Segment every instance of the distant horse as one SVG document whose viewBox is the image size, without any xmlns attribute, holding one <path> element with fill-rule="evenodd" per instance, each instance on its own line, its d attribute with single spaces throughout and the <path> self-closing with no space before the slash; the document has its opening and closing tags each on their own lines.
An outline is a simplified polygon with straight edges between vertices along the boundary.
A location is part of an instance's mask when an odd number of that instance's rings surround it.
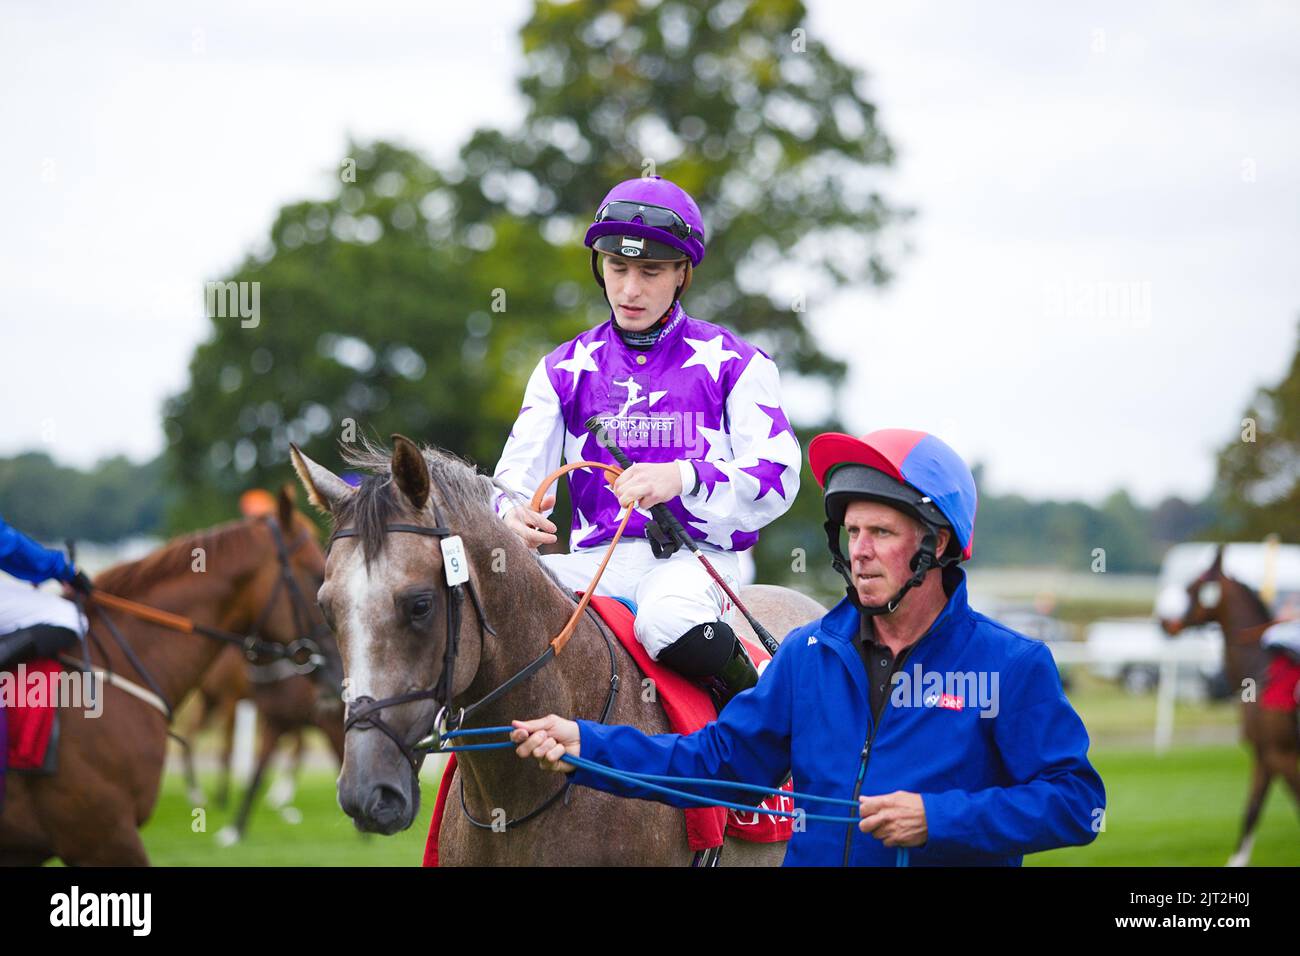
<svg viewBox="0 0 1300 956">
<path fill-rule="evenodd" d="M 288 814 L 305 752 L 305 731 L 314 727 L 323 732 L 341 765 L 343 753 L 343 710 L 341 696 L 342 668 L 334 638 L 326 629 L 315 638 L 327 663 L 307 676 L 297 673 L 291 661 L 277 661 L 262 665 L 249 663 L 239 649 L 231 647 L 220 654 L 195 692 L 197 705 L 186 725 L 183 737 L 193 738 L 215 721 L 222 741 L 214 803 L 222 809 L 228 804 L 237 704 L 246 699 L 256 707 L 259 739 L 255 770 L 233 824 L 219 832 L 219 840 L 228 845 L 244 837 L 252 807 L 265 774 L 281 740 L 288 738 L 293 748 L 288 768 L 268 794 L 268 804 Z M 191 779 L 190 803 L 200 807 L 207 801 Z"/>
<path fill-rule="evenodd" d="M 1282 777 L 1300 809 L 1300 733 L 1297 728 L 1296 713 L 1260 707 L 1258 701 L 1266 679 L 1268 652 L 1260 646 L 1260 637 L 1273 615 L 1253 589 L 1223 573 L 1224 546 L 1219 546 L 1211 566 L 1187 587 L 1188 609 L 1181 619 L 1161 621 L 1164 631 L 1173 636 L 1188 627 L 1214 622 L 1219 623 L 1225 642 L 1225 665 L 1229 686 L 1242 697 L 1241 716 L 1242 735 L 1252 752 L 1252 782 L 1238 847 L 1227 863 L 1231 866 L 1247 866 L 1253 849 L 1254 833 L 1272 777 Z"/>
<path fill-rule="evenodd" d="M 10 778 L 8 798 L 0 816 L 0 865 L 39 864 L 55 856 L 70 865 L 146 865 L 149 861 L 138 832 L 157 804 L 165 758 L 169 720 L 161 709 L 111 684 L 101 685 L 102 715 L 89 718 L 81 708 L 61 708 L 57 773 L 48 776 L 24 775 Z M 277 518 L 242 520 L 178 538 L 141 560 L 110 568 L 95 579 L 96 589 L 187 617 L 198 625 L 240 634 L 257 633 L 266 641 L 286 645 L 304 636 L 300 617 L 280 595 L 286 587 L 313 595 L 323 576 L 325 559 L 310 523 L 294 509 L 292 499 L 282 491 Z M 90 604 L 88 610 L 92 633 L 106 634 L 106 618 L 112 618 L 145 673 L 140 673 L 117 642 L 104 639 L 90 643 L 92 663 L 135 682 L 152 683 L 164 704 L 174 707 L 201 679 L 225 644 L 199 634 L 179 631 Z"/>
<path fill-rule="evenodd" d="M 341 766 L 344 755 L 343 709 L 341 696 L 342 674 L 334 638 L 326 632 L 319 642 L 328 664 L 310 676 L 284 672 L 281 662 L 250 668 L 252 698 L 258 710 L 260 736 L 255 769 L 233 823 L 218 833 L 220 843 L 229 845 L 243 838 L 247 831 L 252 809 L 267 769 L 281 739 L 285 737 L 294 738 L 294 751 L 289 771 L 287 792 L 272 796 L 274 802 L 284 805 L 291 800 L 305 750 L 304 732 L 313 726 L 324 733 Z"/>
<path fill-rule="evenodd" d="M 575 609 L 575 599 L 550 576 L 535 554 L 496 516 L 489 502 L 500 486 L 452 456 L 396 436 L 392 455 L 374 448 L 348 454 L 349 463 L 371 472 L 356 489 L 293 448 L 294 464 L 313 502 L 332 515 L 337 529 L 356 532 L 332 542 L 320 604 L 339 640 L 348 684 L 349 729 L 338 789 L 340 804 L 361 830 L 390 834 L 409 828 L 419 809 L 418 757 L 411 748 L 434 727 L 439 706 L 463 707 L 505 687 L 504 693 L 481 707 L 472 721 L 477 726 L 508 724 L 512 717 L 549 712 L 636 726 L 650 734 L 670 730 L 659 702 L 643 700 L 641 671 L 593 613 L 582 617 L 564 651 L 506 687 L 545 651 Z M 692 860 L 681 810 L 661 804 L 626 800 L 567 782 L 521 762 L 507 749 L 458 753 L 458 794 L 452 795 L 440 829 L 440 862 L 450 865 L 686 865 Z M 771 632 L 780 635 L 825 613 L 819 604 L 788 588 L 743 588 L 742 599 Z M 446 583 L 439 525 L 463 541 L 469 578 L 469 601 Z M 775 866 L 784 858 L 785 844 L 748 843 L 727 838 L 723 863 Z M 358 722 L 355 709 L 364 706 L 373 714 Z"/>
</svg>

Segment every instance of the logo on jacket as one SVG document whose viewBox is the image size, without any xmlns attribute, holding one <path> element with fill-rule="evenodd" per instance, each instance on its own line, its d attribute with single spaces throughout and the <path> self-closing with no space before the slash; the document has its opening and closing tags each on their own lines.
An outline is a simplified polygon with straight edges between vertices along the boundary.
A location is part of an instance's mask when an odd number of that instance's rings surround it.
<svg viewBox="0 0 1300 956">
<path fill-rule="evenodd" d="M 614 380 L 612 384 L 626 389 L 628 393 L 627 401 L 623 403 L 617 415 L 620 419 L 625 417 L 631 408 L 648 400 L 646 395 L 641 394 L 642 390 L 640 385 L 635 380 L 632 375 L 626 380 L 622 381 Z"/>
<path fill-rule="evenodd" d="M 999 692 L 1000 688 L 999 671 L 944 672 L 924 670 L 918 662 L 909 668 L 900 668 L 892 677 L 891 706 L 935 708 L 961 712 L 968 704 L 979 709 L 981 717 L 988 718 L 996 717 L 1000 711 Z"/>
</svg>

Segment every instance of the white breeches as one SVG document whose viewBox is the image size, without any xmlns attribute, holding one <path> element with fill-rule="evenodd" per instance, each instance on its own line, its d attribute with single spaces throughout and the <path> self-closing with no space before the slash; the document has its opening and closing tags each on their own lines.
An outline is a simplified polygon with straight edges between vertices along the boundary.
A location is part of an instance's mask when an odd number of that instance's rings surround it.
<svg viewBox="0 0 1300 956">
<path fill-rule="evenodd" d="M 44 624 L 67 628 L 79 634 L 85 634 L 85 619 L 81 617 L 74 603 L 56 594 L 34 588 L 28 583 L 0 573 L 0 634 L 6 634 L 37 625 Z"/>
<path fill-rule="evenodd" d="M 657 660 L 661 651 L 695 626 L 716 621 L 731 623 L 734 616 L 734 605 L 691 552 L 682 547 L 670 558 L 661 561 L 654 558 L 649 542 L 643 539 L 634 539 L 617 545 L 596 589 L 597 595 L 630 599 L 638 605 L 635 634 L 652 658 Z M 586 590 L 607 546 L 603 545 L 566 554 L 542 555 L 541 559 L 566 588 L 575 591 Z M 717 572 L 734 591 L 739 587 L 739 561 L 736 553 L 701 544 L 701 550 Z"/>
</svg>

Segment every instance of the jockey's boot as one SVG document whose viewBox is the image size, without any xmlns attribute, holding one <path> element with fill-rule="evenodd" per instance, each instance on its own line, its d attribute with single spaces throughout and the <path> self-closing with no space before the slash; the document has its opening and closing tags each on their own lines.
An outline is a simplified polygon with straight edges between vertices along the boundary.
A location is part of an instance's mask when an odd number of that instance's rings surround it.
<svg viewBox="0 0 1300 956">
<path fill-rule="evenodd" d="M 61 626 L 48 624 L 37 624 L 0 635 L 0 667 L 12 666 L 22 662 L 38 659 L 52 658 L 59 652 L 77 644 L 79 639 L 75 631 Z"/>
<path fill-rule="evenodd" d="M 685 676 L 703 681 L 713 697 L 719 711 L 736 695 L 757 683 L 759 675 L 730 626 L 724 622 L 711 622 L 695 626 L 675 642 L 660 652 L 658 659 Z"/>
</svg>

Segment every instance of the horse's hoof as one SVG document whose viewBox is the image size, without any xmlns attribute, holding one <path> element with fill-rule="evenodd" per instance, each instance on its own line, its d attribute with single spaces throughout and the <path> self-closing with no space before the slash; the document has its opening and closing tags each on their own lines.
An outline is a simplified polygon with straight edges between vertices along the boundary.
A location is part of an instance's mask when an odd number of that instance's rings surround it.
<svg viewBox="0 0 1300 956">
<path fill-rule="evenodd" d="M 204 807 L 206 803 L 205 793 L 199 788 L 195 788 L 189 791 L 188 796 L 189 801 L 194 808 Z"/>
<path fill-rule="evenodd" d="M 280 815 L 285 822 L 292 825 L 296 825 L 301 823 L 303 819 L 303 815 L 298 808 L 291 806 L 280 807 Z"/>
<path fill-rule="evenodd" d="M 266 802 L 268 806 L 274 809 L 278 809 L 286 805 L 292 800 L 294 793 L 294 784 L 292 779 L 281 777 L 276 779 L 267 793 Z"/>
<path fill-rule="evenodd" d="M 224 848 L 232 846 L 240 841 L 241 838 L 238 829 L 232 825 L 227 825 L 220 830 L 216 835 L 215 840 L 219 846 Z"/>
</svg>

